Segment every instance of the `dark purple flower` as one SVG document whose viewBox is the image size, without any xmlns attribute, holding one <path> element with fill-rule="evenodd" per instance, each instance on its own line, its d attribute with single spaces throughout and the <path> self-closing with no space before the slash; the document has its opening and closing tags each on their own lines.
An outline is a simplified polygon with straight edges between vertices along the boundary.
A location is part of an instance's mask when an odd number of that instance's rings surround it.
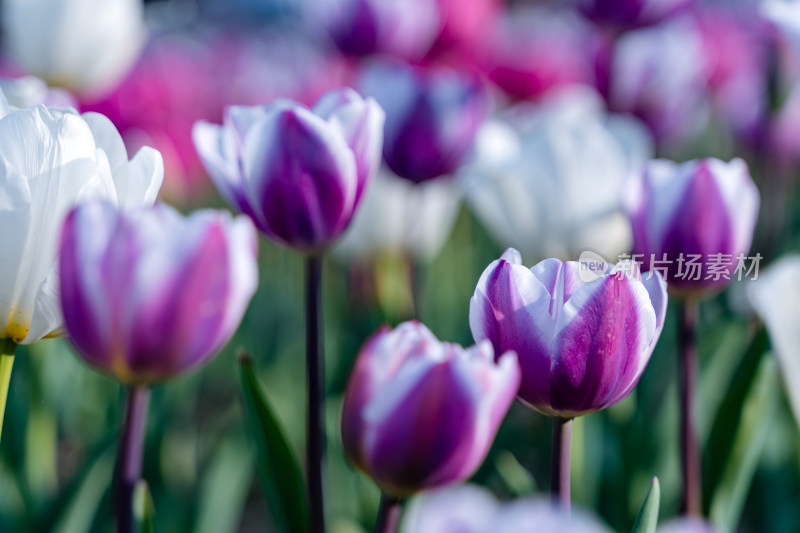
<svg viewBox="0 0 800 533">
<path fill-rule="evenodd" d="M 415 67 L 396 61 L 387 61 L 371 65 L 364 74 L 361 85 L 364 93 L 373 96 L 386 111 L 383 154 L 385 162 L 394 173 L 413 182 L 421 182 L 452 173 L 458 168 L 471 147 L 477 130 L 488 112 L 488 100 L 484 88 L 476 78 L 449 69 Z"/>
<path fill-rule="evenodd" d="M 257 283 L 257 238 L 253 226 L 244 216 L 233 220 L 226 212 L 200 211 L 186 218 L 164 205 L 121 213 L 108 203 L 92 202 L 77 207 L 67 216 L 62 232 L 59 261 L 61 304 L 66 330 L 86 362 L 127 385 L 139 385 L 162 381 L 203 363 L 213 356 L 233 335 L 255 290 Z"/>
<path fill-rule="evenodd" d="M 523 376 L 518 398 L 529 406 L 547 415 L 569 418 L 605 408 L 621 400 L 629 394 L 642 374 L 662 330 L 667 300 L 666 285 L 659 274 L 638 277 L 631 262 L 621 263 L 609 274 L 596 275 L 588 271 L 579 263 L 548 259 L 529 269 L 521 264 L 521 257 L 515 249 L 508 249 L 499 260 L 492 262 L 482 274 L 470 303 L 470 325 L 475 341 L 490 340 L 496 353 L 516 351 Z"/>
<path fill-rule="evenodd" d="M 289 100 L 278 101 L 268 106 L 228 106 L 222 126 L 201 121 L 195 124 L 193 134 L 195 145 L 208 172 L 222 195 L 237 209 L 250 216 L 263 233 L 282 244 L 306 252 L 314 252 L 328 247 L 349 224 L 364 190 L 374 175 L 379 164 L 384 113 L 374 100 L 361 98 L 354 90 L 340 89 L 323 95 L 312 110 Z"/>
<path fill-rule="evenodd" d="M 309 18 L 319 21 L 343 53 L 359 56 L 378 54 L 388 54 L 407 59 L 419 59 L 428 52 L 442 29 L 442 13 L 436 2 L 429 0 L 325 0 L 309 2 Z"/>
<path fill-rule="evenodd" d="M 483 461 L 518 388 L 520 377 L 515 354 L 505 353 L 494 362 L 495 355 L 489 342 L 465 350 L 459 345 L 439 342 L 425 326 L 417 322 L 405 322 L 392 331 L 385 327 L 369 340 L 360 353 L 348 385 L 343 408 L 342 433 L 345 450 L 350 460 L 376 482 L 384 492 L 397 496 L 407 495 L 421 490 L 462 481 L 472 475 Z"/>
<path fill-rule="evenodd" d="M 635 28 L 655 24 L 693 4 L 696 0 L 573 0 L 583 14 L 588 18 L 600 24 L 607 25 L 620 30 Z"/>
<path fill-rule="evenodd" d="M 652 160 L 645 167 L 639 180 L 635 182 L 628 199 L 628 207 L 633 229 L 634 253 L 646 269 L 660 269 L 672 289 L 684 292 L 691 292 L 721 289 L 733 278 L 737 269 L 748 265 L 745 255 L 749 250 L 759 210 L 760 195 L 744 161 L 737 158 L 727 163 L 714 158 L 689 161 L 681 164 L 666 160 Z"/>
</svg>

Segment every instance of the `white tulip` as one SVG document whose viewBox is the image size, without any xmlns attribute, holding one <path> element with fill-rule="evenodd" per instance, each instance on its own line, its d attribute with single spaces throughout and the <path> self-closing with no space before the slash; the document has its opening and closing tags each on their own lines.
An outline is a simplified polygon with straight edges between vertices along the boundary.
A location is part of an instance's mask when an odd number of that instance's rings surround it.
<svg viewBox="0 0 800 533">
<path fill-rule="evenodd" d="M 2 5 L 2 27 L 7 53 L 12 60 L 25 70 L 54 84 L 89 93 L 97 93 L 108 89 L 126 73 L 136 59 L 144 42 L 145 30 L 143 15 L 143 4 L 141 0 L 3 0 Z"/>
<path fill-rule="evenodd" d="M 29 344 L 57 332 L 61 325 L 61 315 L 57 295 L 56 255 L 62 221 L 69 209 L 81 200 L 92 197 L 101 197 L 122 207 L 154 203 L 163 178 L 163 163 L 160 153 L 151 148 L 143 148 L 129 162 L 121 136 L 108 119 L 94 112 L 81 116 L 74 112 L 40 105 L 12 111 L 0 119 L 0 265 L 0 338 L 9 338 L 16 343 Z"/>
<path fill-rule="evenodd" d="M 751 305 L 765 324 L 784 376 L 786 388 L 795 417 L 800 425 L 800 389 L 797 385 L 800 380 L 800 254 L 791 254 L 780 259 L 759 275 L 758 279 L 748 284 L 747 291 Z"/>
<path fill-rule="evenodd" d="M 360 208 L 334 252 L 338 258 L 349 261 L 367 258 L 380 252 L 395 251 L 407 253 L 417 260 L 428 262 L 435 258 L 451 233 L 460 208 L 461 194 L 457 186 L 450 180 L 438 179 L 416 184 L 398 177 L 383 168 L 372 182 L 366 192 Z"/>
<path fill-rule="evenodd" d="M 513 109 L 507 116 L 489 121 L 479 131 L 472 161 L 458 172 L 458 178 L 465 190 L 468 203 L 501 248 L 515 247 L 533 262 L 549 257 L 576 260 L 582 251 L 591 250 L 611 259 L 629 248 L 631 240 L 630 226 L 621 209 L 622 184 L 652 155 L 652 141 L 644 126 L 634 119 L 605 114 L 599 96 L 590 89 L 568 88 L 550 95 L 537 107 L 526 106 Z"/>
</svg>

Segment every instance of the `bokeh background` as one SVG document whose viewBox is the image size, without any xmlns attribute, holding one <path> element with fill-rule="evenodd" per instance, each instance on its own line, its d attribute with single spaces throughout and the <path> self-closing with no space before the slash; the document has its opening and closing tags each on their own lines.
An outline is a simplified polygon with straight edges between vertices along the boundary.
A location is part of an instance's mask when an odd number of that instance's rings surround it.
<svg viewBox="0 0 800 533">
<path fill-rule="evenodd" d="M 800 89 L 794 44 L 759 2 L 699 0 L 661 18 L 612 21 L 580 9 L 580 1 L 417 0 L 385 16 L 379 34 L 399 37 L 359 43 L 336 16 L 353 5 L 392 4 L 351 0 L 166 0 L 149 2 L 117 18 L 89 10 L 68 22 L 77 36 L 84 18 L 134 35 L 114 59 L 113 67 L 80 80 L 53 67 L 76 61 L 75 72 L 91 71 L 98 63 L 82 65 L 68 46 L 48 50 L 50 65 L 22 55 L 15 36 L 60 27 L 61 19 L 10 20 L 3 0 L 3 74 L 12 78 L 32 73 L 70 91 L 78 109 L 100 111 L 113 119 L 132 151 L 142 145 L 153 145 L 165 155 L 166 175 L 162 199 L 184 210 L 223 206 L 195 155 L 190 133 L 195 120 L 221 121 L 226 104 L 258 104 L 284 96 L 310 105 L 328 89 L 344 85 L 358 87 L 365 68 L 387 56 L 425 68 L 446 68 L 479 78 L 491 101 L 491 115 L 469 154 L 454 174 L 416 187 L 389 176 L 357 226 L 388 229 L 373 236 L 355 227 L 325 264 L 324 303 L 328 432 L 328 513 L 332 533 L 370 531 L 378 505 L 378 489 L 346 463 L 338 436 L 342 394 L 359 346 L 382 324 L 418 317 L 441 339 L 470 345 L 468 302 L 482 270 L 510 244 L 519 247 L 527 265 L 552 254 L 568 260 L 588 248 L 612 257 L 629 246 L 630 231 L 621 213 L 625 179 L 637 163 L 655 155 L 680 161 L 698 157 L 745 158 L 762 193 L 762 213 L 752 251 L 762 254 L 761 270 L 783 253 L 800 249 L 800 219 L 795 181 L 800 157 Z M 153 389 L 143 473 L 151 487 L 160 530 L 203 533 L 273 531 L 256 476 L 254 446 L 245 428 L 237 376 L 236 353 L 251 353 L 265 390 L 300 457 L 304 444 L 304 359 L 302 258 L 261 239 L 259 289 L 237 334 L 221 355 L 201 370 Z M 703 447 L 704 503 L 712 516 L 725 517 L 741 532 L 800 532 L 800 436 L 784 389 L 800 385 L 790 379 L 778 380 L 769 339 L 744 298 L 745 280 L 703 304 L 699 332 L 700 374 L 696 418 Z M 111 529 L 110 481 L 123 402 L 119 385 L 83 366 L 64 338 L 19 348 L 0 451 L 0 531 L 106 532 Z M 621 404 L 576 420 L 573 448 L 573 501 L 597 513 L 614 531 L 629 531 L 654 474 L 662 481 L 662 518 L 677 515 L 680 503 L 676 323 L 671 311 L 662 338 L 635 392 Z M 515 404 L 502 427 L 488 459 L 473 479 L 503 498 L 547 491 L 550 463 L 550 426 L 548 418 Z M 380 225 L 389 209 L 397 215 Z"/>
</svg>

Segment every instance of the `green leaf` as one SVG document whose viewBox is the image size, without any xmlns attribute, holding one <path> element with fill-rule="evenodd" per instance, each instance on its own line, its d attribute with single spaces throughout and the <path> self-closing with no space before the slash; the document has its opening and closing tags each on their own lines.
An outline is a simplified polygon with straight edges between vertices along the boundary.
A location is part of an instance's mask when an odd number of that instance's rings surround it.
<svg viewBox="0 0 800 533">
<path fill-rule="evenodd" d="M 203 479 L 194 531 L 196 533 L 233 533 L 237 530 L 252 482 L 254 473 L 254 457 L 251 449 L 238 439 L 226 439 L 215 454 L 208 467 Z"/>
<path fill-rule="evenodd" d="M 774 422 L 778 401 L 778 392 L 780 388 L 777 362 L 772 354 L 767 354 L 762 360 L 758 368 L 753 385 L 744 403 L 739 425 L 732 440 L 732 446 L 727 463 L 711 501 L 710 514 L 713 523 L 722 531 L 734 531 L 739 522 L 750 487 L 771 427 Z"/>
<path fill-rule="evenodd" d="M 747 398 L 755 385 L 757 373 L 768 345 L 768 338 L 765 330 L 761 328 L 744 355 L 727 387 L 725 397 L 719 404 L 709 436 L 704 446 L 703 460 L 704 474 L 703 500 L 706 505 L 706 510 L 730 463 L 734 445 L 733 437 L 740 426 Z"/>
<path fill-rule="evenodd" d="M 280 530 L 290 533 L 303 533 L 308 531 L 308 504 L 303 478 L 296 455 L 289 444 L 281 425 L 272 410 L 256 378 L 250 358 L 243 354 L 240 358 L 240 376 L 243 399 L 249 429 L 255 440 L 257 452 L 257 464 L 260 481 L 272 514 Z"/>
<path fill-rule="evenodd" d="M 136 484 L 133 495 L 133 511 L 136 529 L 136 533 L 155 533 L 155 511 L 153 501 L 147 483 L 143 480 L 139 480 Z"/>
<path fill-rule="evenodd" d="M 660 503 L 660 485 L 657 477 L 653 477 L 651 486 L 644 501 L 632 530 L 632 533 L 654 533 L 657 527 Z"/>
</svg>

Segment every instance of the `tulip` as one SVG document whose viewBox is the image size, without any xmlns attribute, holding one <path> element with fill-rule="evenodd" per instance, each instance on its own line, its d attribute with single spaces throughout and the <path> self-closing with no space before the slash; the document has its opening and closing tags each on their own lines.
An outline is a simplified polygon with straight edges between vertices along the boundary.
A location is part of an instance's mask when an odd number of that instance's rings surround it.
<svg viewBox="0 0 800 533">
<path fill-rule="evenodd" d="M 747 286 L 747 294 L 753 308 L 766 325 L 773 348 L 780 364 L 791 406 L 796 419 L 800 425 L 800 389 L 796 385 L 800 379 L 800 322 L 800 309 L 797 304 L 800 293 L 800 254 L 790 254 L 776 261 L 752 283 Z"/>
<path fill-rule="evenodd" d="M 511 350 L 518 354 L 522 375 L 518 397 L 524 404 L 553 418 L 552 495 L 569 508 L 569 455 L 572 417 L 603 409 L 620 401 L 632 391 L 647 364 L 662 330 L 667 302 L 666 285 L 658 272 L 641 279 L 632 262 L 622 262 L 609 273 L 589 271 L 579 263 L 548 259 L 529 269 L 523 266 L 519 252 L 511 248 L 483 271 L 470 303 L 470 327 L 477 342 L 490 340 L 496 354 Z"/>
<path fill-rule="evenodd" d="M 0 267 L 0 318 L 0 364 L 0 431 L 16 344 L 32 344 L 45 336 L 58 334 L 62 321 L 57 296 L 57 250 L 58 232 L 66 212 L 78 201 L 93 197 L 100 197 L 123 207 L 153 203 L 163 179 L 163 166 L 160 154 L 153 149 L 143 148 L 129 162 L 124 145 L 117 131 L 105 117 L 95 114 L 80 116 L 73 112 L 51 108 L 42 105 L 15 110 L 6 105 L 0 120 L 0 197 L 5 199 L 0 205 L 0 247 L 3 251 Z"/>
<path fill-rule="evenodd" d="M 67 217 L 62 231 L 59 262 L 61 303 L 66 328 L 79 353 L 88 364 L 128 386 L 128 406 L 118 452 L 116 499 L 118 532 L 125 533 L 133 530 L 132 495 L 140 474 L 149 393 L 147 386 L 181 374 L 207 361 L 229 340 L 238 326 L 257 285 L 256 232 L 246 216 L 234 220 L 226 213 L 201 210 L 186 219 L 165 205 L 123 213 L 107 202 L 95 201 L 75 207 Z"/>
<path fill-rule="evenodd" d="M 582 13 L 591 20 L 621 30 L 640 27 L 655 24 L 685 9 L 695 2 L 695 0 L 573 0 Z"/>
<path fill-rule="evenodd" d="M 364 191 L 376 171 L 379 162 L 382 134 L 383 112 L 373 99 L 362 99 L 355 91 L 344 89 L 326 93 L 311 110 L 291 101 L 283 101 L 267 106 L 234 106 L 227 108 L 223 126 L 201 121 L 196 123 L 193 132 L 195 145 L 205 166 L 216 186 L 229 203 L 252 218 L 259 230 L 275 241 L 303 252 L 314 253 L 326 249 L 342 233 L 349 223 Z"/>
<path fill-rule="evenodd" d="M 514 353 L 497 353 L 497 363 L 490 343 L 484 342 L 468 349 L 438 341 L 425 326 L 417 322 L 405 322 L 393 330 L 383 328 L 365 344 L 358 357 L 345 394 L 342 421 L 342 436 L 346 453 L 351 462 L 372 478 L 388 496 L 398 498 L 426 489 L 459 482 L 471 476 L 483 461 L 505 414 L 511 405 L 520 381 L 519 370 Z"/>
<path fill-rule="evenodd" d="M 442 14 L 436 3 L 429 0 L 328 0 L 321 2 L 309 2 L 310 18 L 319 20 L 340 50 L 348 54 L 359 56 L 374 54 L 386 54 L 408 59 L 419 59 L 427 53 L 438 36 L 442 26 Z"/>
<path fill-rule="evenodd" d="M 371 98 L 364 99 L 352 89 L 340 89 L 323 94 L 312 110 L 289 100 L 281 100 L 267 106 L 235 106 L 227 108 L 223 126 L 200 122 L 192 129 L 195 145 L 212 179 L 224 197 L 239 210 L 249 216 L 267 237 L 306 254 L 306 357 L 308 405 L 307 455 L 311 530 L 325 532 L 322 481 L 322 471 L 325 430 L 323 419 L 325 379 L 323 369 L 321 311 L 322 255 L 348 226 L 367 186 L 372 180 L 379 164 L 383 130 L 384 112 Z"/>
<path fill-rule="evenodd" d="M 461 73 L 445 69 L 413 67 L 395 60 L 372 64 L 364 73 L 360 85 L 364 93 L 374 97 L 386 110 L 383 154 L 386 164 L 397 175 L 416 183 L 451 174 L 460 166 L 472 145 L 476 131 L 486 115 L 488 106 L 487 96 L 478 80 Z"/>
<path fill-rule="evenodd" d="M 240 321 L 257 285 L 256 234 L 247 218 L 232 219 L 222 212 L 200 211 L 185 219 L 165 204 L 121 214 L 108 203 L 94 202 L 78 206 L 67 216 L 62 234 L 59 263 L 60 275 L 60 295 L 66 330 L 87 363 L 123 383 L 134 386 L 155 383 L 178 375 L 205 362 L 229 340 Z"/>
<path fill-rule="evenodd" d="M 28 72 L 52 83 L 83 92 L 99 93 L 107 90 L 122 78 L 135 61 L 144 41 L 145 31 L 142 2 L 138 0 L 73 0 L 66 2 L 59 0 L 10 0 L 2 2 L 2 28 L 6 47 L 11 59 Z"/>
<path fill-rule="evenodd" d="M 753 268 L 753 259 L 745 257 L 750 247 L 759 208 L 759 193 L 743 160 L 735 159 L 728 163 L 712 158 L 678 164 L 665 160 L 652 160 L 630 189 L 629 206 L 634 238 L 634 255 L 643 258 L 644 268 L 659 269 L 675 292 L 687 297 L 680 307 L 679 346 L 681 377 L 681 431 L 684 480 L 684 497 L 688 514 L 697 516 L 702 510 L 700 451 L 691 416 L 697 369 L 696 338 L 698 297 L 721 290 L 735 277 L 741 279 Z"/>
<path fill-rule="evenodd" d="M 526 498 L 507 503 L 499 503 L 492 493 L 485 489 L 475 485 L 459 485 L 422 494 L 414 498 L 404 518 L 401 531 L 405 533 L 518 533 L 530 530 L 533 524 L 537 531 L 572 533 L 607 533 L 608 529 L 593 517 L 585 513 L 577 512 L 571 516 L 558 509 L 554 509 L 547 501 L 534 498 Z"/>
<path fill-rule="evenodd" d="M 679 164 L 665 160 L 650 161 L 635 184 L 628 199 L 634 239 L 634 253 L 642 256 L 645 268 L 661 268 L 671 288 L 683 293 L 703 293 L 721 289 L 734 277 L 750 247 L 759 209 L 759 193 L 749 173 L 746 163 L 738 158 L 726 163 L 718 159 L 708 158 Z"/>
<path fill-rule="evenodd" d="M 386 172 L 379 172 L 364 198 L 362 206 L 354 218 L 352 225 L 337 246 L 334 252 L 339 259 L 349 261 L 372 258 L 382 252 L 399 252 L 407 254 L 417 261 L 428 263 L 436 257 L 447 239 L 454 225 L 459 211 L 461 194 L 455 184 L 441 180 L 415 184 Z"/>
<path fill-rule="evenodd" d="M 612 257 L 630 249 L 631 227 L 623 211 L 622 193 L 625 183 L 653 154 L 652 139 L 644 126 L 635 119 L 606 114 L 600 96 L 588 89 L 568 89 L 551 93 L 538 106 L 520 106 L 484 124 L 478 132 L 473 156 L 456 175 L 465 192 L 468 204 L 499 246 L 517 248 L 527 257 L 537 260 L 552 257 L 576 259 L 583 251 L 592 250 L 606 257 Z"/>
</svg>

